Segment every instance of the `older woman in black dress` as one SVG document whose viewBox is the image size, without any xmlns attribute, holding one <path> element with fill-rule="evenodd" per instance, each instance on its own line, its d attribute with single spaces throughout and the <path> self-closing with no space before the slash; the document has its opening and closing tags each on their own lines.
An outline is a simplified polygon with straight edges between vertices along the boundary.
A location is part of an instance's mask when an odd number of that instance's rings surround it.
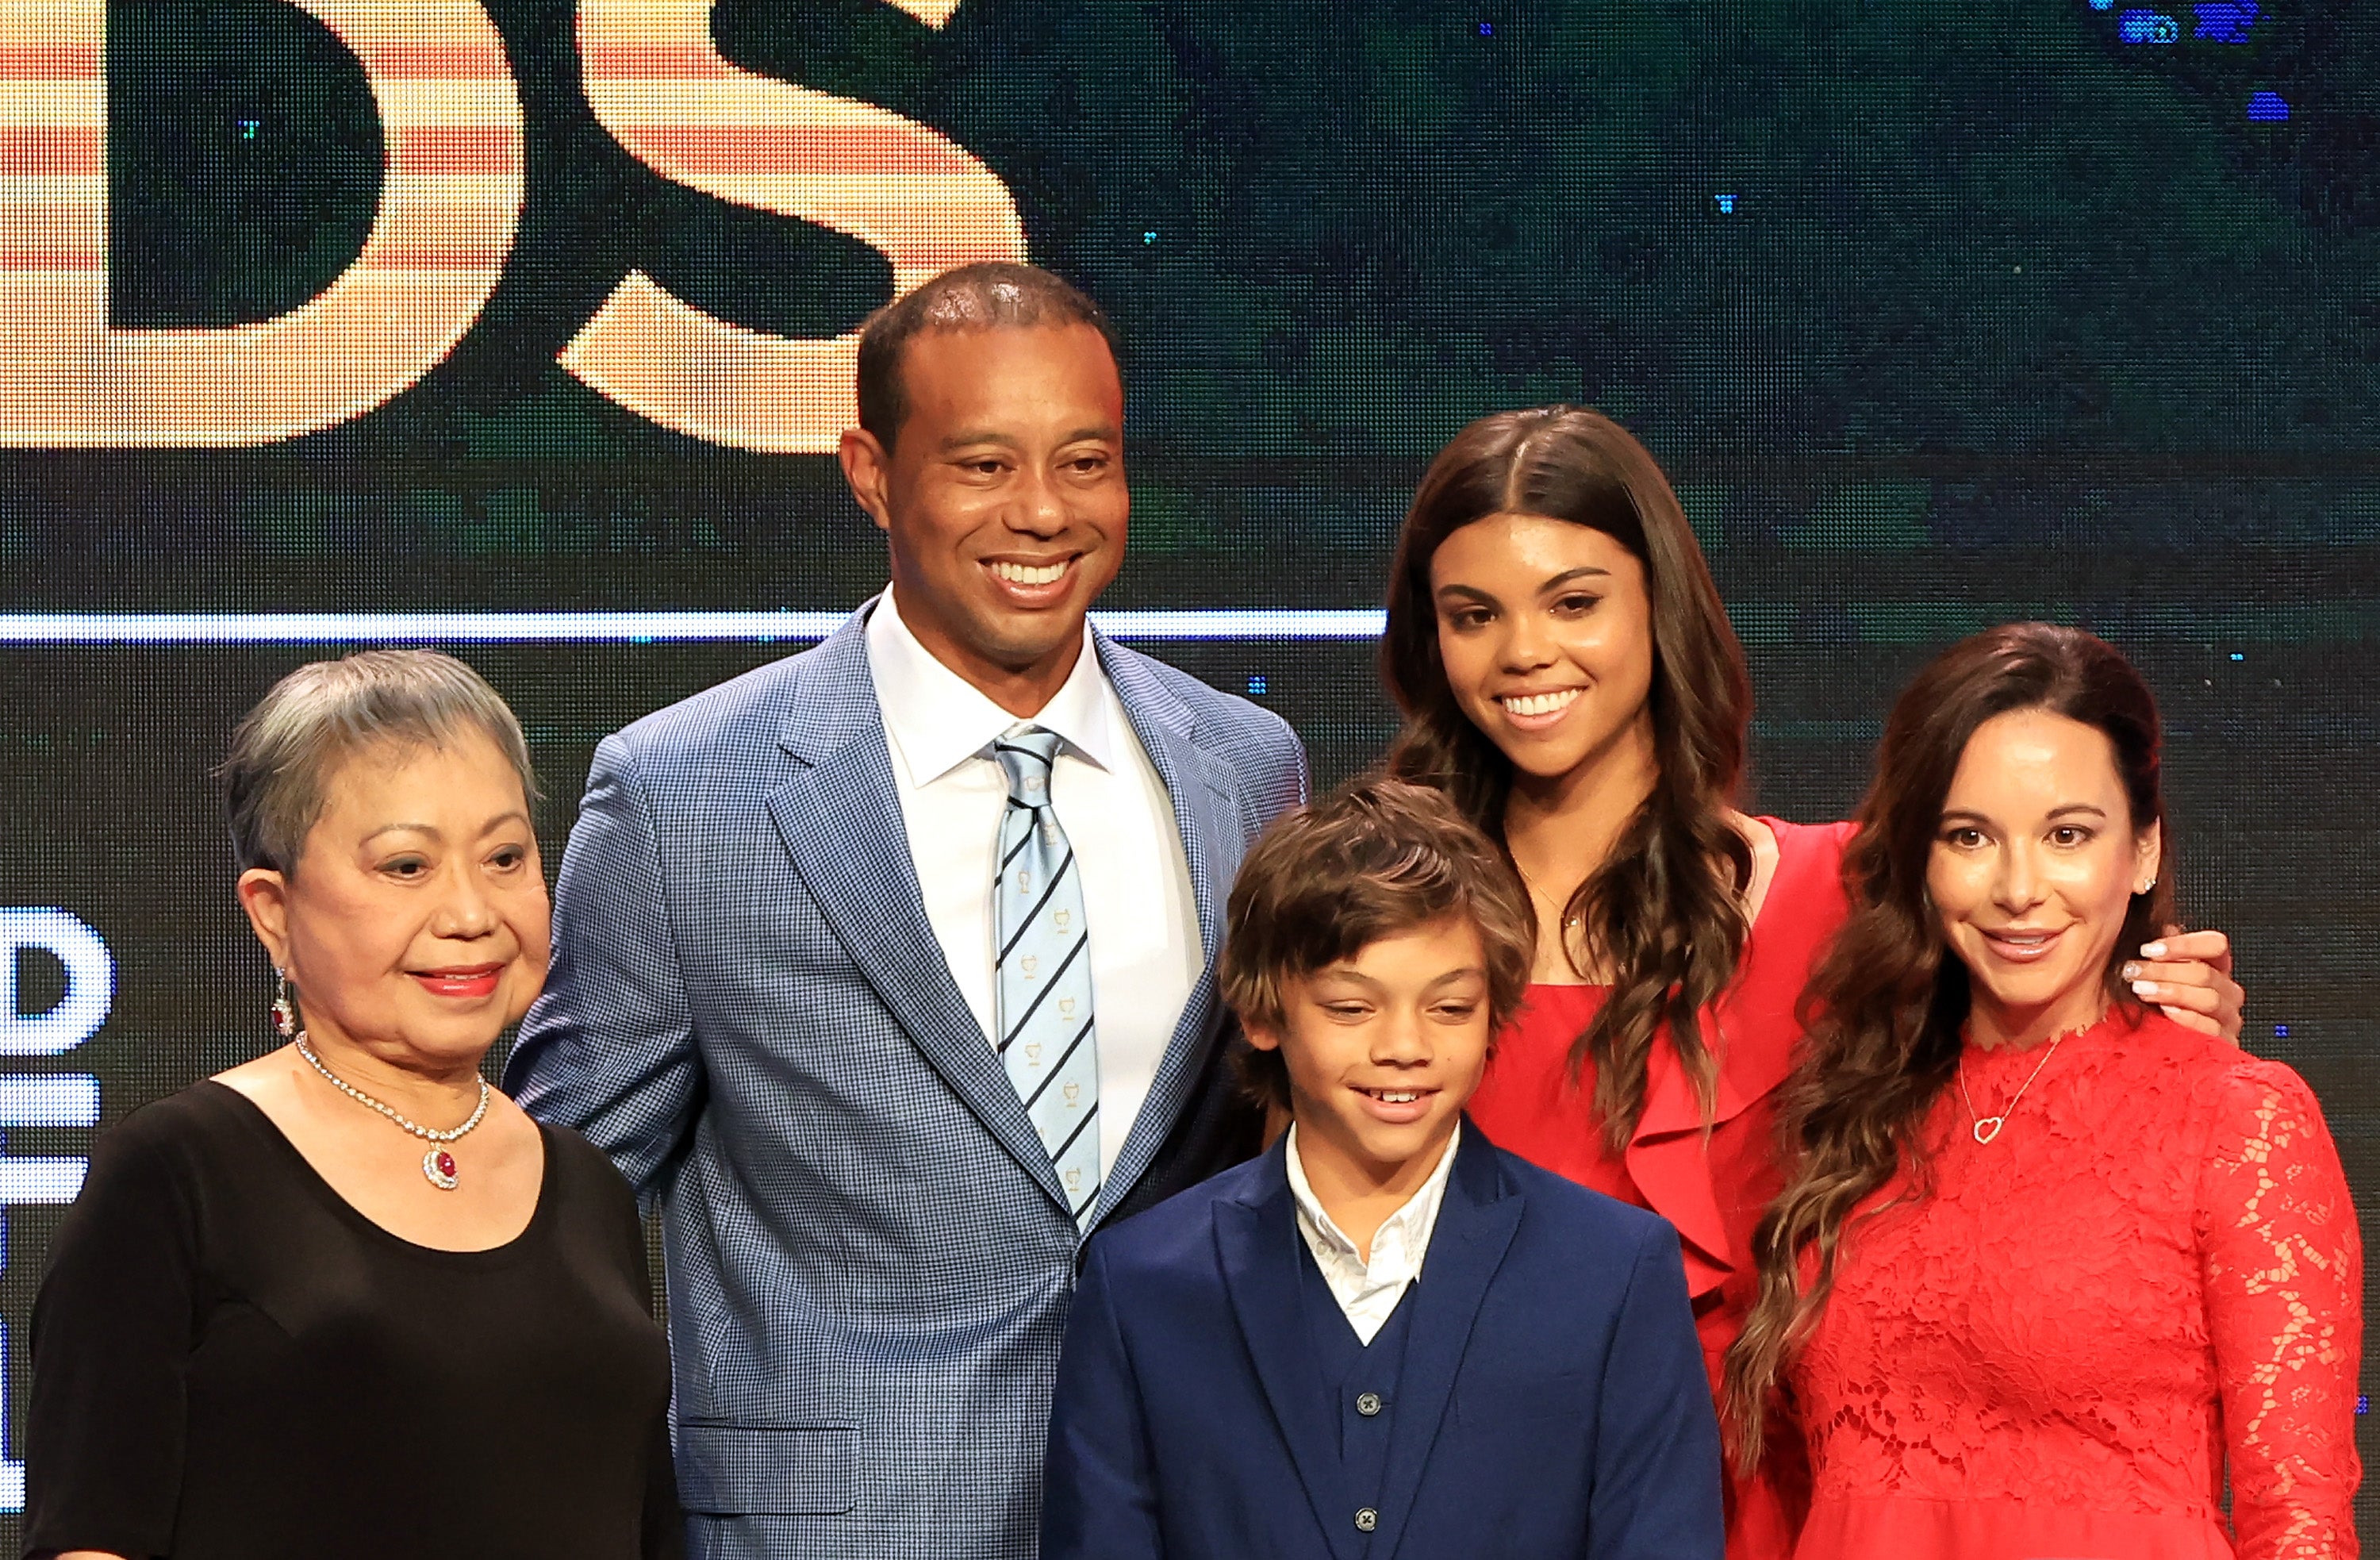
<svg viewBox="0 0 2380 1560">
<path fill-rule="evenodd" d="M 99 1140 L 84 1192 L 61 1226 L 35 1309 L 28 1440 L 28 1554 L 245 1560 L 398 1557 L 603 1560 L 679 1554 L 682 1545 L 666 1439 L 669 1361 L 649 1305 L 638 1219 L 628 1188 L 602 1157 L 570 1131 L 538 1126 L 480 1079 L 481 1057 L 538 993 L 548 957 L 549 907 L 528 808 L 534 786 L 518 725 L 495 692 L 459 662 L 424 652 L 376 652 L 300 668 L 276 687 L 241 725 L 225 772 L 241 901 L 278 974 L 279 1049 L 136 1112 Z"/>
</svg>

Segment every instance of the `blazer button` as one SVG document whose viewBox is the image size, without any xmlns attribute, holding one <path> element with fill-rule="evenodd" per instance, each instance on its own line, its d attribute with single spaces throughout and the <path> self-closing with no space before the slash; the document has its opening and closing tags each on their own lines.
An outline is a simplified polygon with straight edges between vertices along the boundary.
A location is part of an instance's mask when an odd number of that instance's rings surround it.
<svg viewBox="0 0 2380 1560">
<path fill-rule="evenodd" d="M 1354 1525 L 1359 1531 L 1369 1533 L 1375 1530 L 1378 1519 L 1377 1510 L 1367 1506 L 1359 1509 L 1354 1515 Z"/>
<path fill-rule="evenodd" d="M 1356 1412 L 1365 1417 L 1373 1417 L 1379 1414 L 1383 1407 L 1383 1400 L 1378 1393 L 1366 1392 L 1357 1396 L 1355 1403 Z"/>
</svg>

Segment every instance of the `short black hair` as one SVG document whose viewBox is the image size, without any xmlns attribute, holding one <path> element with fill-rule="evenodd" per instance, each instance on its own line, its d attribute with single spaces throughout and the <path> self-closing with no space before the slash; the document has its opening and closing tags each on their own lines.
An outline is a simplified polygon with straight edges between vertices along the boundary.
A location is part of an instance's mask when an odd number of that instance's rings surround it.
<svg viewBox="0 0 2380 1560">
<path fill-rule="evenodd" d="M 1228 904 L 1226 935 L 1218 972 L 1221 996 L 1244 1026 L 1279 1033 L 1286 1026 L 1287 987 L 1381 941 L 1456 915 L 1477 930 L 1487 961 L 1491 1031 L 1502 1030 L 1524 1000 L 1535 956 L 1536 923 L 1526 890 L 1506 855 L 1441 792 L 1402 780 L 1366 775 L 1274 822 L 1239 867 Z M 1244 1088 L 1261 1104 L 1290 1106 L 1287 1065 L 1279 1051 L 1243 1045 L 1233 1054 Z"/>
<path fill-rule="evenodd" d="M 856 394 L 859 424 L 889 452 L 909 409 L 903 376 L 903 360 L 908 343 L 924 332 L 1087 325 L 1098 331 L 1122 369 L 1116 335 L 1105 312 L 1084 292 L 1055 274 L 1031 264 L 988 261 L 948 270 L 876 311 L 862 325 L 857 354 Z"/>
</svg>

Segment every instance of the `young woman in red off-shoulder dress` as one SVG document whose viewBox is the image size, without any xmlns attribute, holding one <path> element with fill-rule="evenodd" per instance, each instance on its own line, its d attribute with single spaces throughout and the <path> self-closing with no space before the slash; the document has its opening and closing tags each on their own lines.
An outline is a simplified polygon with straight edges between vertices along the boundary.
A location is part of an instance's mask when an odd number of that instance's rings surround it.
<svg viewBox="0 0 2380 1560">
<path fill-rule="evenodd" d="M 1558 407 L 1490 415 L 1463 431 L 1432 463 L 1405 520 L 1390 584 L 1383 675 L 1408 720 L 1389 763 L 1397 774 L 1441 786 L 1509 849 L 1531 888 L 1542 932 L 1529 1006 L 1504 1036 L 1471 1113 L 1489 1138 L 1547 1167 L 1669 1218 L 1678 1228 L 1712 1378 L 1753 1298 L 1749 1235 L 1780 1181 L 1774 1156 L 1775 1100 L 1800 1031 L 1793 1014 L 1813 961 L 1846 915 L 1840 871 L 1848 825 L 1800 826 L 1733 808 L 1752 706 L 1744 661 L 1691 528 L 1657 463 L 1626 431 L 1593 411 Z M 2141 993 L 2186 1024 L 2236 1033 L 2240 997 L 2221 933 L 2201 932 L 2144 949 Z M 1728 1488 L 1730 1560 L 1773 1560 L 1791 1551 L 1803 1490 L 1788 1452 Z"/>
<path fill-rule="evenodd" d="M 2145 1560 L 2343 1560 L 2358 1553 L 2350 1504 L 2361 1474 L 2354 1441 L 2362 1279 L 2358 1225 L 2336 1150 L 2303 1080 L 2137 1005 L 2119 974 L 2124 952 L 2171 913 L 2155 709 L 2145 685 L 2116 651 L 2082 631 L 2026 623 L 1964 640 L 1921 672 L 1888 720 L 1851 857 L 1852 915 L 1815 975 L 1811 1045 L 1781 1095 L 1790 1178 L 1755 1236 L 1760 1297 L 1727 1361 L 1727 1398 L 1742 1456 L 1759 1456 L 1780 1383 L 1807 1449 L 1814 1493 L 1798 1560 L 1997 1560 L 2016 1555 Z"/>
</svg>

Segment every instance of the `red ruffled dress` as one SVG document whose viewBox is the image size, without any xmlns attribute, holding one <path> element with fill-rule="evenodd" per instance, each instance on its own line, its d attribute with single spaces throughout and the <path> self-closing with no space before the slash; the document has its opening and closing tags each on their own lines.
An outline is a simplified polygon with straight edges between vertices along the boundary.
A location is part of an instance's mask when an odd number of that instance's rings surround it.
<svg viewBox="0 0 2380 1560">
<path fill-rule="evenodd" d="M 1804 826 L 1763 817 L 1778 841 L 1779 860 L 1731 987 L 1705 1017 L 1704 1034 L 1719 1057 L 1716 1117 L 1707 1135 L 1694 1085 L 1670 1045 L 1658 1043 L 1649 1059 L 1646 1103 L 1624 1153 L 1611 1152 L 1593 1108 L 1594 1067 L 1573 1079 L 1568 1053 L 1609 993 L 1603 985 L 1533 985 L 1525 1009 L 1504 1034 L 1470 1110 L 1475 1120 L 1498 1145 L 1590 1188 L 1662 1214 L 1679 1229 L 1706 1364 L 1716 1387 L 1723 1354 L 1740 1332 L 1757 1281 L 1748 1242 L 1762 1213 L 1782 1184 L 1775 1155 L 1776 1091 L 1789 1074 L 1800 1030 L 1793 1013 L 1815 959 L 1849 914 L 1840 873 L 1852 824 Z M 1772 1438 L 1789 1444 L 1755 1479 L 1728 1481 L 1729 1560 L 1780 1560 L 1791 1554 L 1806 1490 L 1787 1434 Z"/>
<path fill-rule="evenodd" d="M 1980 1145 L 1955 1086 L 1936 1103 L 1920 1133 L 1931 1157 L 1930 1192 L 1910 1199 L 1907 1175 L 1879 1191 L 1846 1228 L 1834 1291 L 1789 1373 L 1814 1478 L 1813 1504 L 1795 1554 L 1803 1560 L 1999 1560 L 2025 1555 L 2141 1560 L 2330 1560 L 2358 1554 L 2350 1503 L 2361 1475 L 2353 1432 L 2362 1295 L 2359 1227 L 2336 1150 L 2313 1094 L 2294 1072 L 2151 1013 L 2137 1021 L 2119 1014 L 2065 1040 L 2013 1109 L 2007 1107 L 2046 1051 L 1966 1053 L 1966 1087 L 1977 1111 L 2008 1111 L 1997 1138 Z M 2218 1503 L 2228 1467 L 2230 1530 Z"/>
</svg>

